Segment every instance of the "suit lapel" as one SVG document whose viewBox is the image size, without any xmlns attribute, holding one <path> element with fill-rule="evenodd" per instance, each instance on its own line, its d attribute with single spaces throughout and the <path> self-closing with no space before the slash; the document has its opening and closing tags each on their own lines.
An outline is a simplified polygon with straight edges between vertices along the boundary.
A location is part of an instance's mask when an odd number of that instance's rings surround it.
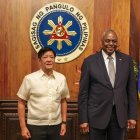
<svg viewBox="0 0 140 140">
<path fill-rule="evenodd" d="M 107 83 L 108 84 L 104 84 L 110 87 L 112 87 L 108 74 L 105 64 L 103 56 L 102 57 L 102 52 L 100 51 L 97 55 L 97 62 L 99 66 L 99 68 L 101 72 L 101 74 L 103 74 L 105 78 L 105 80 Z"/>
<path fill-rule="evenodd" d="M 121 78 L 122 70 L 121 72 L 122 66 L 122 62 L 123 60 L 120 53 L 118 52 L 116 52 L 116 70 L 115 81 L 114 88 L 117 84 L 119 79 L 120 76 Z"/>
</svg>

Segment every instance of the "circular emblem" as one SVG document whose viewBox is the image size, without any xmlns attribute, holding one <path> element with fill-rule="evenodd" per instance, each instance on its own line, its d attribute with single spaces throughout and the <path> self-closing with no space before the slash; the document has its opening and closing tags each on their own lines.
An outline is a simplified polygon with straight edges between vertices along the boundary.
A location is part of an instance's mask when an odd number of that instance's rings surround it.
<svg viewBox="0 0 140 140">
<path fill-rule="evenodd" d="M 30 29 L 30 39 L 33 46 L 37 53 L 42 47 L 49 47 L 53 49 L 56 53 L 56 60 L 55 58 L 56 63 L 63 63 L 71 61 L 79 56 L 85 49 L 87 45 L 89 37 L 89 27 L 86 19 L 82 12 L 74 6 L 66 3 L 60 2 L 54 2 L 46 5 L 39 10 L 37 12 L 34 16 L 31 22 Z"/>
</svg>

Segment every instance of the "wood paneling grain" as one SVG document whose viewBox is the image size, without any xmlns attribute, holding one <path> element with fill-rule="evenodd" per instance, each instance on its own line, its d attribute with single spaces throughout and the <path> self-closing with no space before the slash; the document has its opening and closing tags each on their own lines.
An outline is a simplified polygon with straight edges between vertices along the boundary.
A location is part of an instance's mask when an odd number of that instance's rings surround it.
<svg viewBox="0 0 140 140">
<path fill-rule="evenodd" d="M 4 38 L 0 38 L 1 42 L 3 42 L 2 51 L 3 56 L 4 60 L 4 64 L 2 66 L 3 70 L 2 72 L 4 75 L 4 79 L 3 83 L 5 88 L 4 89 L 0 94 L 4 94 L 4 98 L 3 96 L 1 97 L 0 95 L 0 98 L 7 99 L 11 99 L 16 98 L 16 93 L 18 89 L 19 85 L 20 85 L 24 75 L 30 72 L 31 72 L 31 47 L 29 39 L 29 27 L 31 18 L 30 13 L 30 3 L 27 3 L 22 0 L 14 0 L 12 1 L 7 1 L 3 2 L 1 1 L 0 5 L 2 5 L 2 7 L 6 7 L 0 13 L 1 14 L 5 14 L 5 16 L 1 20 L 2 24 L 1 28 L 2 36 L 6 37 Z"/>
<path fill-rule="evenodd" d="M 129 42 L 130 26 L 130 0 L 122 0 L 124 1 L 118 0 L 112 0 L 111 13 L 111 28 L 115 30 L 117 32 L 119 40 L 119 50 L 127 54 L 129 54 Z"/>
<path fill-rule="evenodd" d="M 52 0 L 41 0 L 39 1 L 29 0 L 28 3 L 23 0 L 14 0 L 10 1 L 6 0 L 7 1 L 0 1 L 0 4 L 2 9 L 0 13 L 1 23 L 1 36 L 0 41 L 2 45 L 1 47 L 3 48 L 0 56 L 2 59 L 1 63 L 2 65 L 0 77 L 1 81 L 0 94 L 0 99 L 17 99 L 16 94 L 24 76 L 29 73 L 34 71 L 38 69 L 39 65 L 37 61 L 37 55 L 30 42 L 29 35 L 29 29 L 32 18 L 37 11 L 46 4 L 50 2 L 55 2 Z M 101 45 L 100 39 L 103 31 L 111 27 L 115 28 L 119 32 L 120 44 L 126 44 L 119 46 L 126 49 L 123 51 L 127 53 L 128 47 L 129 49 L 128 42 L 128 38 L 129 34 L 128 33 L 129 29 L 128 25 L 129 23 L 128 18 L 129 20 L 129 1 L 125 1 L 121 2 L 121 0 L 117 1 L 113 0 L 89 0 L 86 4 L 84 0 L 78 0 L 80 1 L 75 0 L 67 1 L 59 0 L 61 1 L 69 3 L 75 6 L 80 9 L 87 19 L 88 23 L 89 23 L 90 33 L 89 41 L 85 50 L 79 57 L 72 61 L 64 64 L 56 64 L 55 67 L 56 70 L 66 75 L 71 95 L 71 99 L 76 100 L 78 95 L 79 84 L 80 74 L 80 69 L 84 58 L 91 54 L 100 49 Z M 123 17 L 124 24 L 120 30 L 121 21 Z M 119 9 L 121 4 L 122 2 L 122 10 Z M 121 39 L 123 35 L 126 39 Z"/>
<path fill-rule="evenodd" d="M 71 98 L 72 99 L 76 100 L 78 95 L 78 91 L 79 85 L 78 85 L 80 77 L 80 69 L 84 58 L 91 54 L 93 49 L 93 9 L 94 11 L 93 5 L 93 1 L 91 0 L 87 3 L 86 4 L 84 0 L 78 0 L 80 1 L 75 0 L 69 1 L 64 1 L 60 0 L 60 2 L 66 2 L 73 5 L 79 9 L 80 9 L 82 13 L 83 13 L 87 20 L 89 25 L 90 31 L 90 35 L 88 44 L 84 52 L 79 57 L 72 61 L 64 64 L 55 64 L 55 70 L 56 70 L 64 74 L 67 78 L 68 85 L 70 90 Z M 32 1 L 33 6 L 33 10 L 31 11 L 34 13 L 48 2 L 45 1 L 41 1 L 43 2 L 38 1 L 34 2 Z M 32 70 L 34 71 L 38 69 L 38 64 L 36 63 L 37 59 L 36 51 L 32 50 Z M 47 1 L 50 2 L 56 2 L 54 1 Z"/>
<path fill-rule="evenodd" d="M 114 29 L 117 33 L 119 38 L 119 49 L 125 53 L 129 54 L 138 61 L 138 59 L 140 60 L 140 23 L 140 16 L 139 11 L 140 1 L 138 0 L 92 0 L 88 0 L 88 2 L 84 0 L 59 0 L 59 2 L 66 2 L 73 5 L 79 9 L 80 9 L 87 19 L 88 23 L 89 23 L 90 33 L 89 41 L 85 50 L 79 57 L 72 61 L 64 64 L 56 64 L 55 67 L 56 70 L 64 74 L 67 78 L 68 84 L 70 91 L 71 96 L 70 100 L 77 100 L 79 85 L 80 75 L 80 71 L 82 63 L 84 58 L 93 53 L 101 49 L 101 36 L 104 30 L 110 28 Z M 39 68 L 39 62 L 38 64 L 37 54 L 33 48 L 30 42 L 29 35 L 29 31 L 30 23 L 35 13 L 43 6 L 48 3 L 58 1 L 56 0 L 28 0 L 28 2 L 24 0 L 0 0 L 0 43 L 1 47 L 0 52 L 0 100 L 8 100 L 17 99 L 16 94 L 22 81 L 24 76 L 29 73 L 33 72 Z M 132 138 L 140 138 L 140 134 L 138 133 L 140 130 L 140 125 L 137 125 L 137 128 L 134 133 L 129 135 Z M 130 42 L 128 41 L 130 36 Z"/>
<path fill-rule="evenodd" d="M 17 111 L 17 102 L 16 100 L 2 101 L 0 99 L 0 125 L 1 123 L 0 132 L 0 140 L 21 140 L 20 128 L 19 123 Z M 65 136 L 61 138 L 63 139 L 61 140 L 87 140 L 89 139 L 89 135 L 82 135 L 79 130 L 78 116 L 77 107 L 77 102 L 75 101 L 70 101 L 69 99 L 68 103 L 68 107 L 67 122 L 67 132 Z M 140 140 L 140 138 L 139 137 L 129 136 L 130 139 L 127 140 Z M 125 137 L 125 140 L 126 140 L 127 137 Z M 27 109 L 26 107 L 26 111 L 27 113 Z M 140 101 L 139 102 L 140 104 Z M 140 112 L 139 113 L 140 115 Z"/>
<path fill-rule="evenodd" d="M 5 32 L 5 25 L 6 23 L 5 12 L 0 12 L 0 48 L 1 46 L 0 51 L 0 98 L 4 98 L 5 96 L 5 91 L 6 85 L 4 84 L 6 79 L 5 76 L 7 73 L 7 62 L 6 58 L 7 48 L 6 49 L 7 43 L 7 32 Z M 1 11 L 5 11 L 6 7 L 6 5 L 0 4 L 0 7 Z M 3 23 L 4 21 L 4 25 Z"/>
<path fill-rule="evenodd" d="M 131 10 L 130 15 L 130 45 L 129 49 L 130 51 L 130 55 L 138 62 L 140 62 L 140 25 L 139 27 L 140 23 L 140 16 L 139 11 L 140 1 L 138 0 L 134 0 L 132 1 L 131 2 L 131 7 L 129 8 L 131 8 L 130 12 Z"/>
<path fill-rule="evenodd" d="M 94 3 L 94 11 L 93 26 L 93 52 L 99 51 L 100 50 L 102 46 L 101 45 L 101 38 L 104 31 L 111 28 L 111 4 L 112 0 L 99 0 L 101 1 L 95 0 Z"/>
<path fill-rule="evenodd" d="M 19 120 L 18 121 L 17 106 L 17 101 L 15 100 L 10 100 L 8 101 L 0 101 L 0 125 L 1 123 L 0 132 L 0 140 L 22 140 L 20 129 Z M 77 102 L 70 101 L 69 103 L 68 101 L 68 106 L 67 123 L 67 132 L 65 136 L 61 138 L 63 139 L 61 140 L 82 140 L 80 139 L 76 139 L 80 137 L 77 135 L 81 133 L 79 133 L 78 124 L 77 105 L 75 103 Z M 27 113 L 27 109 L 26 107 L 26 111 Z M 85 138 L 84 140 L 86 140 Z"/>
<path fill-rule="evenodd" d="M 138 0 L 133 0 L 131 1 L 130 14 L 130 44 L 129 48 L 130 54 L 135 61 L 136 59 L 136 61 L 140 67 L 140 12 L 139 14 L 140 1 Z M 139 114 L 139 118 L 137 122 L 137 126 L 136 129 L 129 132 L 128 137 L 132 139 L 135 138 L 140 138 L 140 116 Z M 140 115 L 140 102 L 138 105 L 138 111 Z"/>
</svg>

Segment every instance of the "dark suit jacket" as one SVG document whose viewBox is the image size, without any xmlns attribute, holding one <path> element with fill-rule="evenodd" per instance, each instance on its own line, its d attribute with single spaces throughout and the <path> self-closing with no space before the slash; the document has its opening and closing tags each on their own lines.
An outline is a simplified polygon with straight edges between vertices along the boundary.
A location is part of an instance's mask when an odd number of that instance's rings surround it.
<svg viewBox="0 0 140 140">
<path fill-rule="evenodd" d="M 88 122 L 91 126 L 95 128 L 104 129 L 107 125 L 110 119 L 113 104 L 113 100 L 114 100 L 116 107 L 116 111 L 119 124 L 122 128 L 126 126 L 127 125 L 127 121 L 128 119 L 132 119 L 136 120 L 137 118 L 137 98 L 136 83 L 134 77 L 133 67 L 132 60 L 129 56 L 120 52 L 116 51 L 116 72 L 114 89 L 112 86 L 109 79 L 104 60 L 102 55 L 101 51 L 97 53 L 86 58 L 83 63 L 82 68 L 82 72 L 81 74 L 80 85 L 78 103 L 79 118 L 80 124 L 86 122 Z"/>
</svg>

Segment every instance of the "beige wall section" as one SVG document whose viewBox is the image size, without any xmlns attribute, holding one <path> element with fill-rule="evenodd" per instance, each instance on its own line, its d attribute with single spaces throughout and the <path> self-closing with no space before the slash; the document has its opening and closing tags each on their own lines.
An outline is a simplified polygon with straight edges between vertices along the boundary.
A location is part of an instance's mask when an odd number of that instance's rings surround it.
<svg viewBox="0 0 140 140">
<path fill-rule="evenodd" d="M 17 99 L 16 94 L 24 76 L 29 73 L 38 69 L 37 55 L 30 42 L 29 35 L 29 29 L 32 18 L 37 11 L 46 4 L 52 2 L 56 2 L 53 0 L 28 0 L 28 2 L 25 0 L 0 0 L 0 40 L 1 46 L 0 57 L 2 61 L 0 61 L 1 67 L 0 72 L 0 99 Z M 116 30 L 119 36 L 120 45 L 120 49 L 125 53 L 129 53 L 129 46 L 128 42 L 129 38 L 129 29 L 130 7 L 130 0 L 88 0 L 88 2 L 84 0 L 58 0 L 61 2 L 66 2 L 73 5 L 82 11 L 88 21 L 90 30 L 90 34 L 89 41 L 85 50 L 78 58 L 70 62 L 63 64 L 56 64 L 55 67 L 56 70 L 66 75 L 70 91 L 71 96 L 70 100 L 77 100 L 78 92 L 79 85 L 78 84 L 80 77 L 80 69 L 84 58 L 93 53 L 100 50 L 101 46 L 100 40 L 103 31 L 109 28 L 112 28 Z"/>
</svg>

